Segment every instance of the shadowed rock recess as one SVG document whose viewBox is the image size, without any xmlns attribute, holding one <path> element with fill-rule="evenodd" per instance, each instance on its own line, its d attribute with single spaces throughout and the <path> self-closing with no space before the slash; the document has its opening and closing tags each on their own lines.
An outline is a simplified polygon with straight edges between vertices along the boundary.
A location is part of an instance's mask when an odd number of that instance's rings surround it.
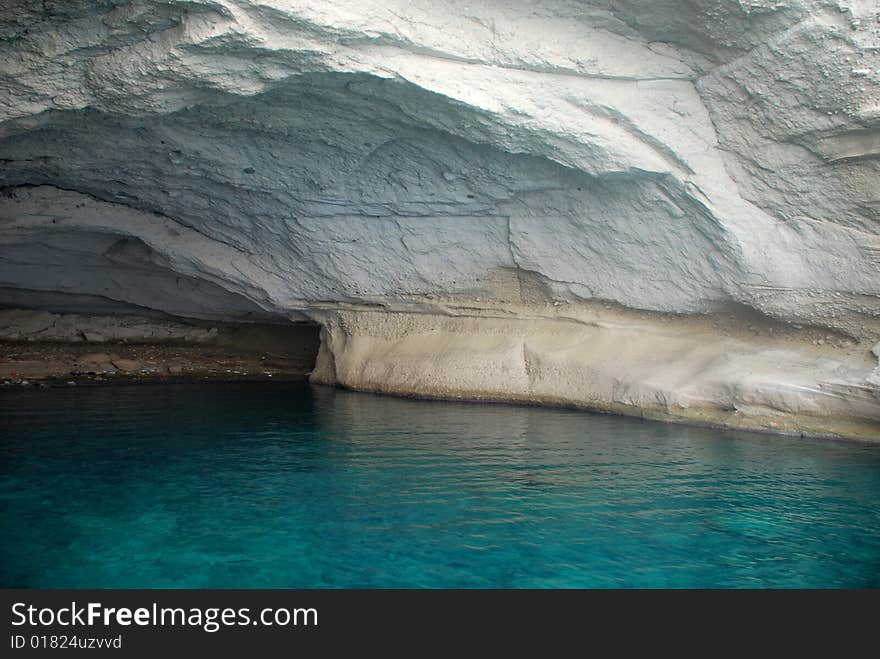
<svg viewBox="0 0 880 659">
<path fill-rule="evenodd" d="M 312 381 L 392 394 L 572 405 L 656 418 L 821 435 L 880 439 L 880 21 L 876 1 L 526 0 L 191 0 L 185 1 L 3 0 L 0 57 L 0 304 L 94 314 L 156 312 L 175 317 L 232 322 L 287 319 L 321 324 L 321 347 Z"/>
</svg>

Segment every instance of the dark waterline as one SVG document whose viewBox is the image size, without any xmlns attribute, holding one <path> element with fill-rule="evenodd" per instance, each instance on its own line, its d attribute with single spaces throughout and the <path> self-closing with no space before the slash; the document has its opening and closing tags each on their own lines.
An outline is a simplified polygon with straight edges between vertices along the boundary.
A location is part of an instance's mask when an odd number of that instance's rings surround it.
<svg viewBox="0 0 880 659">
<path fill-rule="evenodd" d="M 701 429 L 565 410 L 404 400 L 289 383 L 214 384 L 0 391 L 0 587 L 880 587 L 880 447 Z"/>
</svg>

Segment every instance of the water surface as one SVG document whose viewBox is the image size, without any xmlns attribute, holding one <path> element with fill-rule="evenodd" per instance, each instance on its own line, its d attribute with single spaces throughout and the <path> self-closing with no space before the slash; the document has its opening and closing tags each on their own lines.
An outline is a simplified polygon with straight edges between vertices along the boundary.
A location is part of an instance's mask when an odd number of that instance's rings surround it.
<svg viewBox="0 0 880 659">
<path fill-rule="evenodd" d="M 707 430 L 573 411 L 494 405 L 414 401 L 284 383 L 217 383 L 0 391 L 0 587 L 880 587 L 880 446 Z"/>
</svg>

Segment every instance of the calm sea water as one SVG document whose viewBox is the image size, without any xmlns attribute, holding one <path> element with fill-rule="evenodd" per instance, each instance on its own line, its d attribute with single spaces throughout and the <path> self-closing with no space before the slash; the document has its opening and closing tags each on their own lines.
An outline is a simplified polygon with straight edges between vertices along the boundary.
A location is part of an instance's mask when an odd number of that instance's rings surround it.
<svg viewBox="0 0 880 659">
<path fill-rule="evenodd" d="M 880 447 L 706 430 L 565 410 L 404 400 L 286 383 L 240 383 L 1 391 L 0 396 L 0 587 L 880 587 Z"/>
</svg>

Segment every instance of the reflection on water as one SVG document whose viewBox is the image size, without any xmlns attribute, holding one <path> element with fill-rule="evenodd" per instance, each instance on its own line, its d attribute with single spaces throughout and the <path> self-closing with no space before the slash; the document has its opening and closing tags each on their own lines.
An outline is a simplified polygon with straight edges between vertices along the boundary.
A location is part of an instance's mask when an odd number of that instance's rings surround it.
<svg viewBox="0 0 880 659">
<path fill-rule="evenodd" d="M 571 411 L 523 407 L 414 401 L 291 384 L 246 383 L 0 391 L 0 521 L 4 539 L 0 553 L 0 586 L 63 587 L 880 587 L 880 447 L 708 430 Z"/>
</svg>

